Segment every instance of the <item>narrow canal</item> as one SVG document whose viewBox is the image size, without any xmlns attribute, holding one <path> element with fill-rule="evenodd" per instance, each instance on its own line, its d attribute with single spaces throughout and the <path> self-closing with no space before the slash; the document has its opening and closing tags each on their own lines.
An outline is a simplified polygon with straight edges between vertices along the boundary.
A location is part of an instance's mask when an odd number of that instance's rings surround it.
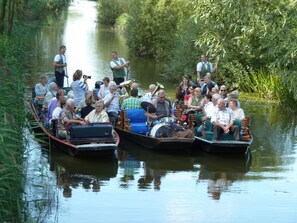
<svg viewBox="0 0 297 223">
<path fill-rule="evenodd" d="M 251 116 L 254 141 L 251 147 L 251 156 L 244 158 L 220 157 L 203 153 L 186 154 L 177 156 L 148 151 L 125 141 L 119 149 L 117 158 L 78 158 L 67 155 L 38 142 L 31 133 L 27 148 L 27 177 L 26 200 L 35 222 L 180 222 L 218 222 L 222 223 L 239 222 L 296 222 L 297 192 L 296 188 L 297 180 L 297 122 L 296 115 L 284 111 L 279 107 L 264 101 L 241 100 L 241 104 L 246 114 Z M 85 74 L 91 75 L 90 86 L 94 86 L 95 81 L 100 80 L 105 76 L 112 77 L 109 65 L 111 51 L 116 50 L 123 57 L 131 61 L 131 77 L 141 83 L 142 90 L 146 90 L 149 84 L 159 81 L 158 76 L 161 65 L 149 59 L 135 57 L 129 54 L 123 38 L 108 27 L 101 27 L 96 20 L 96 1 L 81 1 L 73 2 L 68 9 L 55 18 L 48 18 L 48 23 L 32 29 L 31 45 L 34 50 L 31 71 L 34 75 L 32 79 L 32 84 L 38 80 L 39 74 L 52 72 L 52 61 L 61 43 L 67 46 L 68 73 L 70 77 L 76 69 L 82 69 Z M 173 99 L 174 85 L 163 83 L 165 89 Z"/>
</svg>

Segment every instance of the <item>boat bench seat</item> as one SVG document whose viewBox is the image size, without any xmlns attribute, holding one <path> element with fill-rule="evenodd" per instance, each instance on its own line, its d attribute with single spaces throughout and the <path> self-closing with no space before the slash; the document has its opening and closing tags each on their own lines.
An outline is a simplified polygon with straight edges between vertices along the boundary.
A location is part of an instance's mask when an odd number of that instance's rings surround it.
<svg viewBox="0 0 297 223">
<path fill-rule="evenodd" d="M 130 128 L 130 132 L 141 134 L 146 134 L 148 131 L 148 127 L 146 123 L 147 119 L 147 118 L 145 115 L 145 110 L 143 109 L 126 109 L 126 116 L 129 121 Z"/>
<path fill-rule="evenodd" d="M 109 123 L 92 123 L 86 126 L 76 126 L 78 125 L 73 126 L 69 129 L 70 137 L 71 141 L 73 139 L 80 139 L 89 138 L 87 139 L 94 138 L 104 138 L 113 137 L 112 134 L 113 128 L 111 124 Z"/>
<path fill-rule="evenodd" d="M 208 118 L 205 122 L 205 139 L 210 141 L 213 140 L 213 134 L 214 136 L 213 130 L 213 126 L 209 119 Z M 219 136 L 219 140 L 235 140 L 233 134 L 222 134 Z M 234 125 L 238 125 L 240 130 L 241 130 L 241 121 L 239 120 L 235 120 L 234 123 Z M 242 135 L 243 135 L 241 131 L 240 132 L 240 140 L 242 140 Z"/>
</svg>

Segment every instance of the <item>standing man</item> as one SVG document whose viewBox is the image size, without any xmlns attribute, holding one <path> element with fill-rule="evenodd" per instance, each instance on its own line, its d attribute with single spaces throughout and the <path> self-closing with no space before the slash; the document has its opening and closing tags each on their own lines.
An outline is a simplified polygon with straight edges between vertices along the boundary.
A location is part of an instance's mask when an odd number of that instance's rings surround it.
<svg viewBox="0 0 297 223">
<path fill-rule="evenodd" d="M 125 67 L 126 68 L 128 72 L 129 66 L 129 61 L 126 62 L 124 58 L 119 58 L 117 53 L 118 52 L 114 51 L 112 53 L 112 59 L 110 63 L 110 67 L 111 67 L 113 74 L 113 81 L 118 85 L 123 82 L 124 82 L 126 75 Z"/>
<path fill-rule="evenodd" d="M 200 61 L 197 65 L 197 80 L 198 84 L 201 78 L 202 77 L 206 76 L 206 75 L 208 72 L 211 73 L 214 71 L 213 66 L 209 61 L 208 63 L 208 56 L 204 54 L 202 54 L 201 57 L 201 63 Z"/>
<path fill-rule="evenodd" d="M 63 88 L 64 84 L 64 76 L 68 77 L 65 73 L 66 65 L 67 67 L 66 59 L 65 55 L 66 47 L 65 45 L 61 45 L 59 49 L 59 54 L 57 54 L 54 58 L 53 66 L 55 71 L 55 74 L 56 82 L 59 88 Z"/>
</svg>

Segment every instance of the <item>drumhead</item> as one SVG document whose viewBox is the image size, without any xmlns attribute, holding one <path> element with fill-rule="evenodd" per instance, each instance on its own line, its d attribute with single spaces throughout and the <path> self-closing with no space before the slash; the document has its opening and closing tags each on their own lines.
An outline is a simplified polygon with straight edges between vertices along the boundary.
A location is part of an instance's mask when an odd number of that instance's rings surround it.
<svg viewBox="0 0 297 223">
<path fill-rule="evenodd" d="M 173 130 L 170 126 L 165 123 L 160 123 L 158 124 L 157 124 L 152 128 L 150 132 L 150 136 L 154 138 L 162 138 L 173 137 Z"/>
</svg>

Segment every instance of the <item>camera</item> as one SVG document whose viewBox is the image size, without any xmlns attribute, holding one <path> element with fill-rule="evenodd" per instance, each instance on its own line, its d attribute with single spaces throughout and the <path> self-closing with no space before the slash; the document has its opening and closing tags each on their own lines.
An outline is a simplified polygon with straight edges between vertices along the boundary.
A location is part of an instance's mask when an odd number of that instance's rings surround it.
<svg viewBox="0 0 297 223">
<path fill-rule="evenodd" d="M 91 76 L 83 75 L 83 78 L 88 77 L 86 78 L 91 79 Z"/>
</svg>

